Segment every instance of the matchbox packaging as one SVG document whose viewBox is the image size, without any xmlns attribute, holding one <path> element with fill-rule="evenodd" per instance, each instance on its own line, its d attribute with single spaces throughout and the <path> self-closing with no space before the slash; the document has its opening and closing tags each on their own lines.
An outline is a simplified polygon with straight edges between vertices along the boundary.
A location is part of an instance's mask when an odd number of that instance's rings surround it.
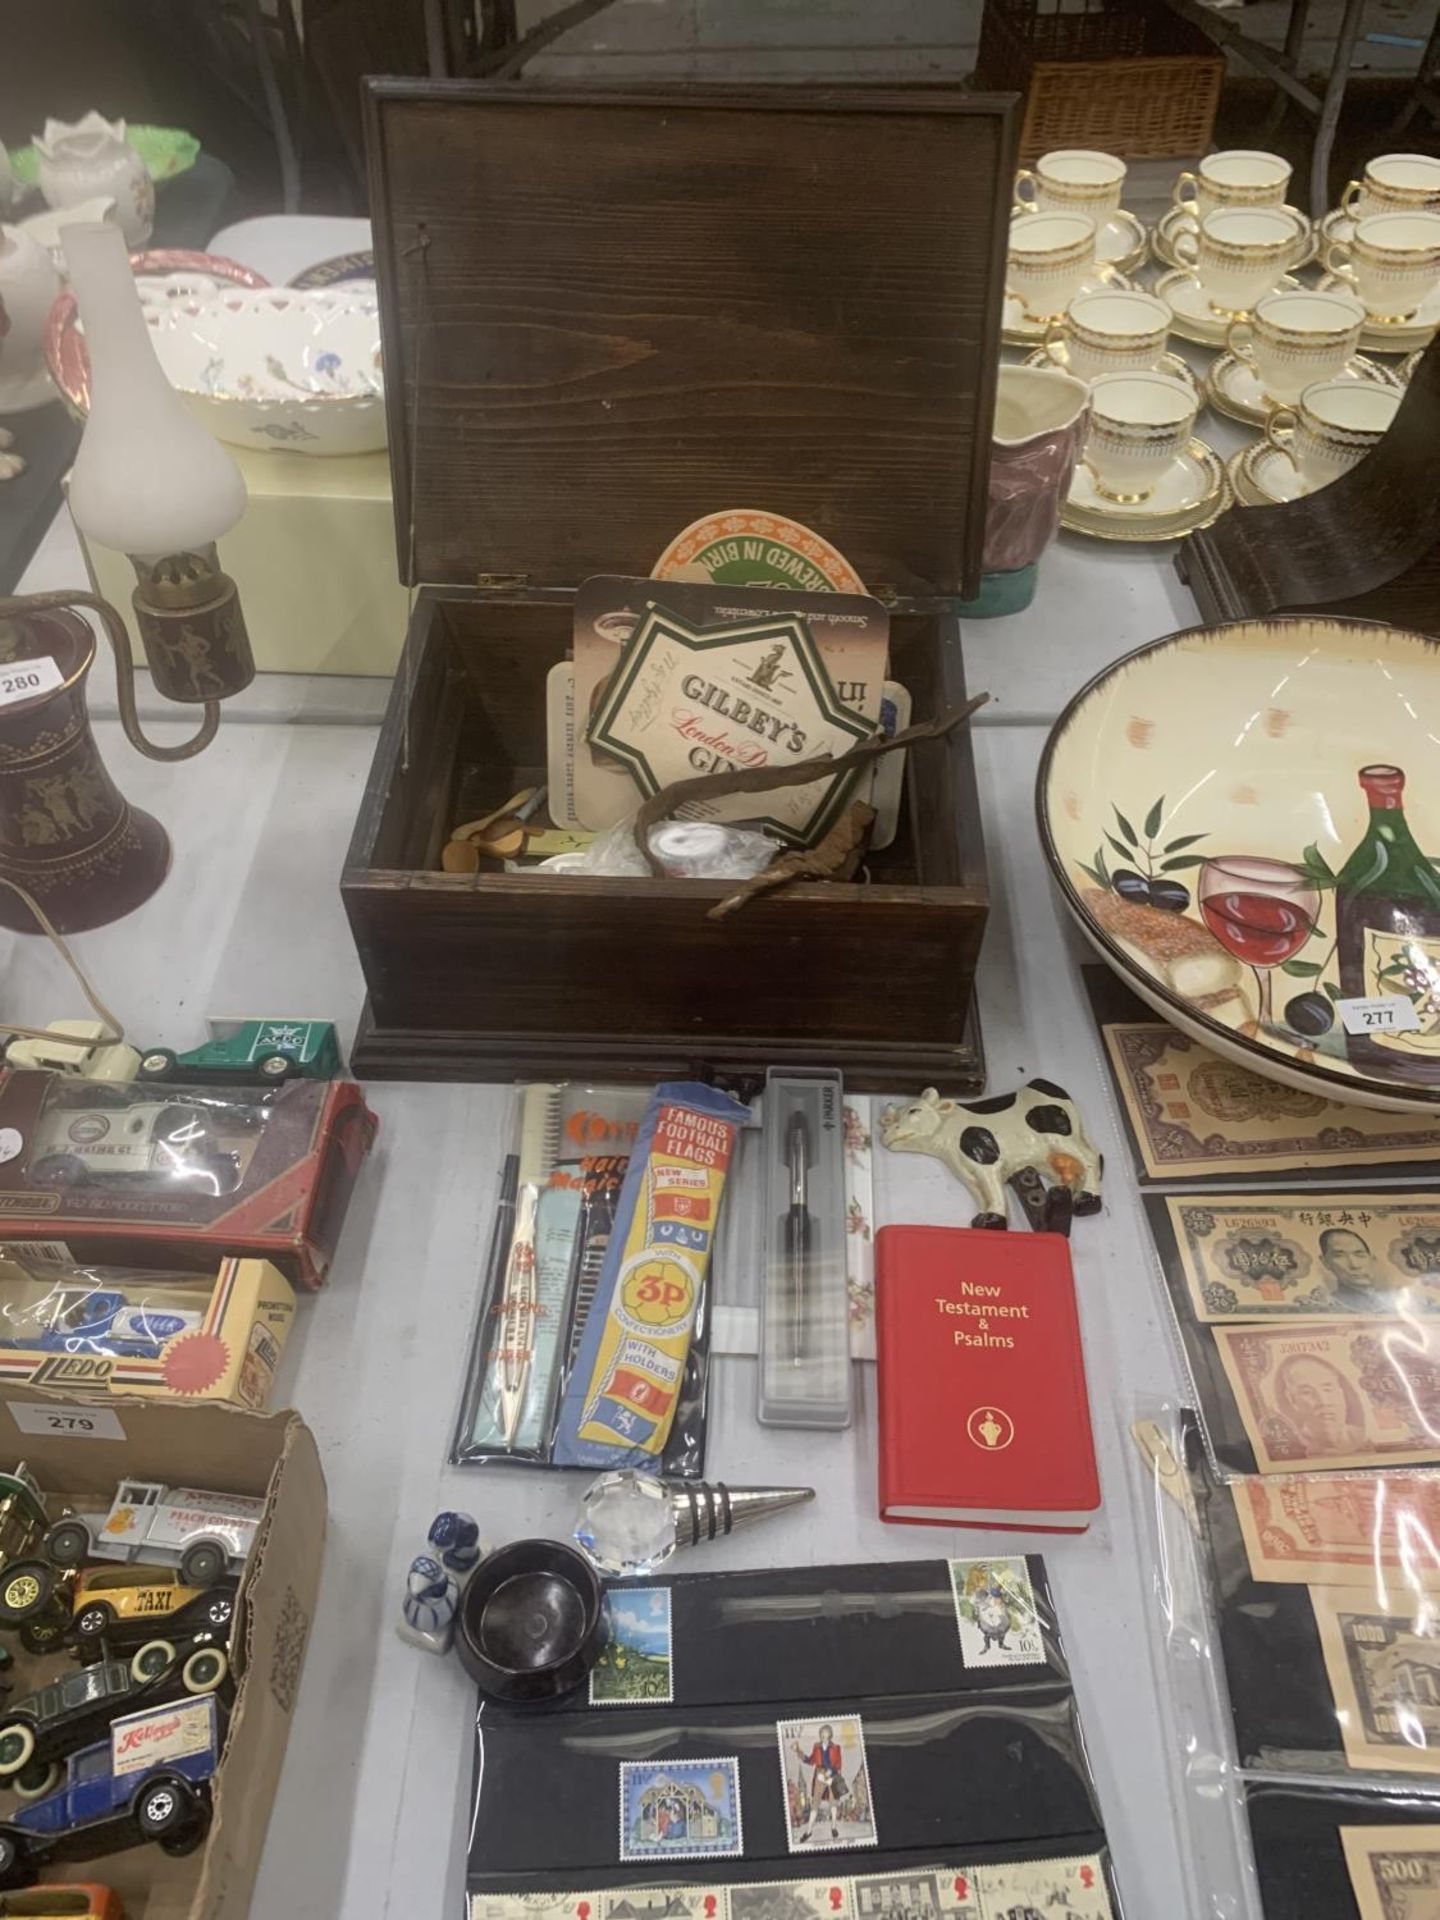
<svg viewBox="0 0 1440 1920">
<path fill-rule="evenodd" d="M 361 1165 L 378 1125 L 354 1082 L 298 1079 L 251 1093 L 88 1082 L 49 1072 L 18 1070 L 0 1078 L 0 1240 L 17 1251 L 80 1264 L 139 1265 L 176 1272 L 211 1267 L 224 1255 L 268 1260 L 296 1285 L 318 1289 L 326 1278 Z"/>
</svg>

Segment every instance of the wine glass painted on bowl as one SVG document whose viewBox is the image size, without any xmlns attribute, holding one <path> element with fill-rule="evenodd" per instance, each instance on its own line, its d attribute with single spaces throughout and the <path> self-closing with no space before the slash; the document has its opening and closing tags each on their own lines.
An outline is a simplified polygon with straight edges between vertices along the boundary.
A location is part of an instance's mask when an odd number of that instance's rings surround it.
<svg viewBox="0 0 1440 1920">
<path fill-rule="evenodd" d="M 1273 970 L 1291 959 L 1313 935 L 1319 906 L 1319 893 L 1302 870 L 1287 862 L 1261 857 L 1235 855 L 1212 859 L 1202 869 L 1196 896 L 1205 925 L 1226 950 L 1252 968 L 1256 977 L 1259 999 L 1259 1018 L 1262 1025 L 1273 1026 L 1272 992 Z"/>
</svg>

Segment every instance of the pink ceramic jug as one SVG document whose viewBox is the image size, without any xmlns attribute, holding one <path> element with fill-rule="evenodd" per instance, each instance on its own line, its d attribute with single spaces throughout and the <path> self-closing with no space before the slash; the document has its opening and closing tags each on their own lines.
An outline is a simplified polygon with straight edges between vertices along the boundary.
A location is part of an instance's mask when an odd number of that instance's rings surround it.
<svg viewBox="0 0 1440 1920">
<path fill-rule="evenodd" d="M 1020 611 L 1033 599 L 1037 561 L 1058 532 L 1060 512 L 1084 437 L 1089 389 L 1083 381 L 1058 369 L 1003 365 L 999 370 L 989 487 L 981 592 L 974 601 L 961 604 L 963 613 L 984 617 Z"/>
</svg>

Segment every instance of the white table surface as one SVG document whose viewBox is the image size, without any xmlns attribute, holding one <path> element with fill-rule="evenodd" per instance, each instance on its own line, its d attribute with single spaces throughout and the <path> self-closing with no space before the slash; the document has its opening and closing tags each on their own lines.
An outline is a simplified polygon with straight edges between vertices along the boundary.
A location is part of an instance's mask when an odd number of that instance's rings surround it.
<svg viewBox="0 0 1440 1920">
<path fill-rule="evenodd" d="M 393 1633 L 403 1573 L 437 1507 L 472 1508 L 488 1541 L 568 1529 L 577 1481 L 492 1467 L 462 1474 L 444 1467 L 504 1139 L 505 1092 L 487 1087 L 380 1084 L 370 1090 L 382 1126 L 326 1293 L 302 1302 L 280 1388 L 316 1430 L 329 1485 L 330 1524 L 321 1597 L 252 1911 L 268 1920 L 460 1918 L 469 1781 L 472 1692 L 457 1664 L 414 1652 Z M 1173 548 L 1098 547 L 1065 536 L 1043 562 L 1036 604 L 1024 615 L 964 627 L 968 684 L 994 695 L 977 728 L 977 759 L 993 896 L 979 983 L 991 1089 L 1005 1090 L 1040 1072 L 1075 1095 L 1109 1166 L 1104 1216 L 1076 1223 L 1073 1245 L 1105 1499 L 1100 1520 L 1083 1539 L 1005 1538 L 1002 1550 L 1043 1549 L 1049 1565 L 1129 1920 L 1178 1920 L 1199 1904 L 1186 1892 L 1148 1643 L 1153 1551 L 1137 1521 L 1126 1431 L 1138 1401 L 1173 1400 L 1178 1384 L 1140 1208 L 1115 1131 L 1077 970 L 1081 947 L 1061 921 L 1033 829 L 1032 786 L 1047 724 L 1074 690 L 1113 657 L 1197 618 L 1170 564 Z M 96 721 L 102 753 L 127 797 L 160 816 L 175 841 L 174 871 L 159 895 L 127 920 L 75 942 L 104 995 L 141 1042 L 194 1045 L 207 1011 L 333 1016 L 349 1042 L 364 988 L 337 894 L 340 868 L 373 751 L 384 682 L 321 683 L 270 675 L 228 709 L 218 739 L 199 760 L 163 767 L 134 754 L 111 719 Z M 693 1569 L 1001 1551 L 1000 1535 L 884 1527 L 876 1520 L 873 1373 L 860 1368 L 856 1424 L 841 1436 L 761 1429 L 754 1421 L 754 1361 L 722 1357 L 714 1369 L 708 1472 L 716 1479 L 814 1484 L 814 1505 L 690 1557 Z M 39 1022 L 84 1009 L 48 943 L 0 934 L 0 1002 L 12 1020 Z M 935 1162 L 876 1154 L 879 1219 L 967 1224 L 969 1197 Z M 59 525 L 36 557 L 25 585 L 79 584 L 83 576 L 72 532 Z M 251 231 L 251 261 L 266 270 L 267 253 Z"/>
</svg>

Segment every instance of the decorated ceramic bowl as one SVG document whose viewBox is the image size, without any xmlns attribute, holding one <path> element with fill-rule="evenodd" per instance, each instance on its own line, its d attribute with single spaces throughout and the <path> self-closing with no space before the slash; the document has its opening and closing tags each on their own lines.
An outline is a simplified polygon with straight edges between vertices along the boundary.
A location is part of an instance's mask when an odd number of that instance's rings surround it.
<svg viewBox="0 0 1440 1920">
<path fill-rule="evenodd" d="M 220 439 L 242 446 L 281 448 L 315 455 L 351 455 L 378 450 L 386 445 L 378 304 L 374 283 L 355 283 L 323 290 L 208 288 L 142 280 L 139 285 L 158 356 L 166 375 Z"/>
<path fill-rule="evenodd" d="M 147 249 L 130 255 L 132 271 L 141 281 L 163 281 L 194 292 L 213 289 L 219 284 L 259 288 L 268 287 L 269 282 L 260 274 L 227 257 L 194 250 L 174 249 Z M 44 349 L 51 376 L 73 415 L 83 420 L 89 409 L 90 368 L 75 295 L 66 286 L 55 301 L 46 324 Z M 63 257 L 57 264 L 64 271 Z"/>
<path fill-rule="evenodd" d="M 1440 640 L 1357 620 L 1296 616 L 1192 629 L 1157 641 L 1110 666 L 1073 699 L 1052 730 L 1040 766 L 1036 808 L 1044 850 L 1070 911 L 1101 956 L 1158 1013 L 1220 1053 L 1278 1080 L 1377 1108 L 1440 1107 L 1440 833 Z"/>
</svg>

